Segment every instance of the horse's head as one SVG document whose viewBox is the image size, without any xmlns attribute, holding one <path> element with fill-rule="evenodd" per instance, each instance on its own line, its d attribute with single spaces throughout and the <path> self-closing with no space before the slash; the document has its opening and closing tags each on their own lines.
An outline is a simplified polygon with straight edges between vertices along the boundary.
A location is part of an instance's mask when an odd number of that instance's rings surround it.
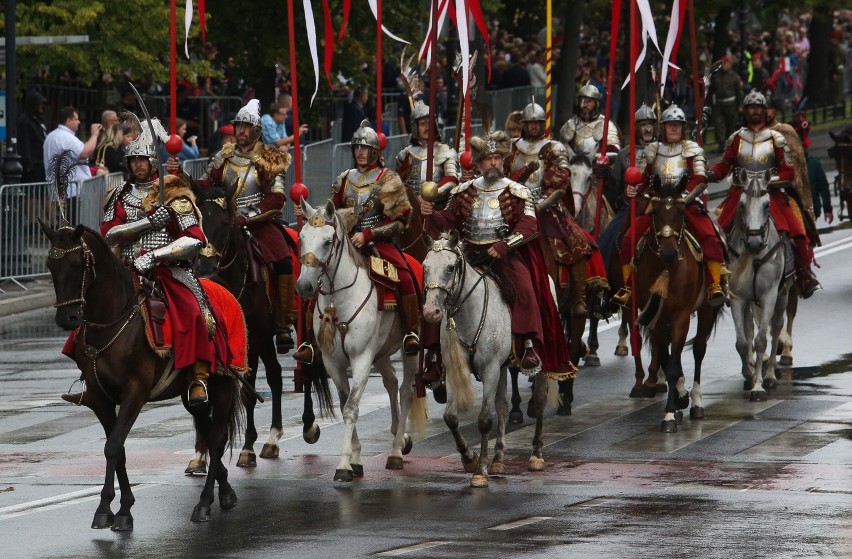
<svg viewBox="0 0 852 559">
<path fill-rule="evenodd" d="M 305 220 L 299 236 L 301 269 L 299 277 L 296 283 L 296 290 L 301 297 L 308 299 L 313 298 L 319 292 L 322 276 L 327 273 L 335 252 L 342 249 L 342 244 L 348 242 L 347 237 L 343 234 L 340 219 L 332 202 L 328 202 L 324 207 L 314 208 L 303 198 L 301 202 L 301 207 Z"/>
<path fill-rule="evenodd" d="M 571 155 L 569 160 L 570 178 L 571 189 L 575 196 L 575 206 L 578 212 L 583 204 L 583 199 L 587 196 L 593 181 L 593 165 L 591 159 L 585 154 L 580 151 L 575 154 Z"/>
<path fill-rule="evenodd" d="M 200 254 L 197 265 L 197 273 L 203 277 L 209 277 L 215 275 L 220 267 L 221 261 L 229 245 L 234 221 L 234 212 L 224 190 L 217 188 L 204 193 L 198 200 L 198 207 L 201 214 L 201 223 L 207 242 Z"/>
<path fill-rule="evenodd" d="M 651 199 L 650 212 L 652 223 L 652 230 L 657 248 L 657 253 L 664 264 L 670 265 L 676 262 L 680 257 L 680 245 L 682 240 L 685 221 L 685 212 L 686 200 L 682 197 L 688 182 L 688 175 L 684 175 L 677 184 L 663 184 L 659 176 L 655 174 L 651 178 L 651 186 L 654 193 Z"/>
<path fill-rule="evenodd" d="M 753 254 L 758 254 L 765 248 L 770 212 L 770 197 L 768 186 L 771 175 L 771 171 L 751 172 L 744 169 L 740 169 L 739 181 L 746 186 L 741 194 L 739 202 L 739 210 L 746 248 Z"/>
<path fill-rule="evenodd" d="M 46 265 L 51 274 L 57 301 L 55 305 L 56 310 L 55 319 L 56 324 L 65 330 L 71 330 L 82 326 L 86 292 L 93 278 L 92 255 L 82 238 L 86 228 L 80 224 L 75 228 L 68 226 L 54 230 L 38 217 L 41 229 L 48 238 L 50 243 Z"/>
<path fill-rule="evenodd" d="M 425 320 L 429 322 L 436 323 L 441 322 L 448 300 L 458 287 L 465 264 L 459 244 L 459 236 L 455 230 L 435 241 L 428 240 L 429 249 L 423 263 L 424 284 L 425 288 L 424 293 L 425 299 L 422 313 Z"/>
</svg>

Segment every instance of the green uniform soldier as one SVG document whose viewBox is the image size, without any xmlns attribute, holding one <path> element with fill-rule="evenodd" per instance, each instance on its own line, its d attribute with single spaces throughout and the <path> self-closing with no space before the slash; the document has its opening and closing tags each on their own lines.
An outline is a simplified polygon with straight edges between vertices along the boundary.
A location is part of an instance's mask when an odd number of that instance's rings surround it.
<svg viewBox="0 0 852 559">
<path fill-rule="evenodd" d="M 743 96 L 740 78 L 732 69 L 732 64 L 730 56 L 723 56 L 721 70 L 714 74 L 707 94 L 712 101 L 715 133 L 720 150 L 724 150 L 726 140 L 740 127 L 739 116 L 739 111 Z"/>
</svg>

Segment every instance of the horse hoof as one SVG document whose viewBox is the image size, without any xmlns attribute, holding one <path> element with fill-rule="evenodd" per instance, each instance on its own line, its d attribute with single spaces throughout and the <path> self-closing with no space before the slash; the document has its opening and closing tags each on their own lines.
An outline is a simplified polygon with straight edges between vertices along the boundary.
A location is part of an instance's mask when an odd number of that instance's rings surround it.
<svg viewBox="0 0 852 559">
<path fill-rule="evenodd" d="M 545 463 L 543 458 L 531 457 L 528 462 L 528 471 L 539 472 L 544 470 L 544 465 Z"/>
<path fill-rule="evenodd" d="M 767 401 L 768 397 L 767 393 L 763 390 L 753 390 L 750 394 L 750 401 L 754 402 L 758 402 Z"/>
<path fill-rule="evenodd" d="M 534 402 L 531 398 L 527 406 L 527 416 L 530 418 L 537 418 L 537 415 Z"/>
<path fill-rule="evenodd" d="M 206 475 L 207 471 L 207 463 L 205 459 L 198 460 L 192 459 L 185 470 L 185 474 L 190 475 Z"/>
<path fill-rule="evenodd" d="M 228 510 L 233 509 L 236 505 L 238 501 L 237 495 L 233 488 L 229 488 L 225 491 L 219 490 L 219 498 L 220 508 L 223 510 Z"/>
<path fill-rule="evenodd" d="M 409 434 L 405 433 L 404 436 L 404 446 L 402 450 L 402 455 L 408 455 L 411 451 L 413 447 L 413 440 Z"/>
<path fill-rule="evenodd" d="M 642 387 L 638 387 L 634 386 L 631 390 L 630 394 L 629 395 L 630 398 L 643 398 L 644 396 Z"/>
<path fill-rule="evenodd" d="M 344 469 L 336 469 L 333 480 L 343 482 L 352 482 L 354 477 L 352 470 Z"/>
<path fill-rule="evenodd" d="M 207 505 L 195 505 L 191 518 L 191 521 L 196 523 L 207 522 L 210 520 L 211 514 L 211 507 Z"/>
<path fill-rule="evenodd" d="M 509 424 L 522 424 L 524 420 L 522 411 L 517 410 L 510 412 L 508 419 Z"/>
<path fill-rule="evenodd" d="M 237 467 L 256 467 L 257 465 L 256 457 L 255 453 L 251 451 L 244 450 L 240 452 L 240 455 L 237 462 Z"/>
<path fill-rule="evenodd" d="M 657 395 L 657 389 L 656 385 L 647 386 L 649 385 L 643 385 L 641 389 L 642 397 L 647 398 L 655 398 Z"/>
<path fill-rule="evenodd" d="M 303 438 L 306 443 L 310 444 L 314 444 L 319 441 L 320 435 L 320 428 L 315 422 L 311 427 L 303 431 Z"/>
<path fill-rule="evenodd" d="M 260 458 L 267 459 L 274 459 L 279 457 L 280 450 L 278 445 L 268 444 L 270 443 L 265 443 L 262 448 L 260 455 Z"/>
<path fill-rule="evenodd" d="M 779 359 L 779 365 L 784 366 L 792 366 L 793 364 L 793 360 L 792 356 L 785 355 L 781 355 Z"/>
<path fill-rule="evenodd" d="M 445 385 L 442 384 L 441 386 L 432 389 L 434 401 L 439 404 L 446 404 L 447 400 L 447 393 Z"/>
<path fill-rule="evenodd" d="M 114 524 L 115 520 L 113 513 L 95 513 L 91 527 L 91 528 L 96 529 L 102 529 L 110 527 Z"/>
<path fill-rule="evenodd" d="M 111 531 L 133 531 L 133 520 L 132 516 L 128 515 L 115 516 L 113 525 L 111 527 Z"/>
<path fill-rule="evenodd" d="M 474 474 L 471 479 L 470 486 L 476 488 L 484 488 L 488 487 L 488 476 L 480 474 Z"/>
<path fill-rule="evenodd" d="M 667 384 L 663 383 L 657 383 L 655 387 L 656 393 L 659 394 L 663 394 L 667 393 L 668 389 L 668 388 Z"/>
<path fill-rule="evenodd" d="M 385 468 L 392 470 L 399 470 L 403 469 L 403 461 L 402 457 L 396 456 L 389 456 L 387 459 Z"/>
<path fill-rule="evenodd" d="M 465 458 L 463 455 L 462 458 L 463 466 L 466 473 L 473 473 L 478 469 L 479 465 L 479 457 L 475 452 L 473 458 L 469 462 L 465 460 Z"/>
<path fill-rule="evenodd" d="M 584 358 L 584 365 L 591 367 L 597 367 L 601 366 L 600 358 L 596 355 L 591 355 Z"/>
<path fill-rule="evenodd" d="M 626 346 L 617 346 L 615 350 L 614 355 L 617 356 L 624 357 L 628 355 L 628 350 Z"/>
<path fill-rule="evenodd" d="M 505 475 L 506 471 L 505 464 L 498 462 L 493 462 L 489 468 L 489 475 Z"/>
<path fill-rule="evenodd" d="M 752 381 L 750 380 L 745 380 L 743 384 L 743 390 L 750 390 L 752 389 L 754 385 Z"/>
<path fill-rule="evenodd" d="M 773 389 L 777 387 L 777 379 L 773 378 L 764 378 L 762 385 L 765 390 L 768 390 Z"/>
<path fill-rule="evenodd" d="M 572 416 L 572 409 L 570 401 L 569 403 L 560 403 L 556 413 L 556 415 L 563 416 Z"/>
<path fill-rule="evenodd" d="M 679 397 L 676 402 L 676 406 L 678 411 L 685 409 L 689 406 L 690 402 L 690 397 L 688 393 Z"/>
<path fill-rule="evenodd" d="M 677 432 L 677 424 L 676 420 L 663 420 L 661 423 L 661 433 L 673 433 Z"/>
<path fill-rule="evenodd" d="M 678 411 L 674 412 L 675 420 L 678 425 L 681 425 L 683 422 L 683 412 L 680 410 L 676 410 Z"/>
<path fill-rule="evenodd" d="M 690 410 L 690 419 L 705 419 L 705 412 L 703 407 L 697 407 L 693 406 Z"/>
<path fill-rule="evenodd" d="M 351 464 L 353 477 L 362 478 L 364 477 L 364 469 L 362 464 Z"/>
</svg>

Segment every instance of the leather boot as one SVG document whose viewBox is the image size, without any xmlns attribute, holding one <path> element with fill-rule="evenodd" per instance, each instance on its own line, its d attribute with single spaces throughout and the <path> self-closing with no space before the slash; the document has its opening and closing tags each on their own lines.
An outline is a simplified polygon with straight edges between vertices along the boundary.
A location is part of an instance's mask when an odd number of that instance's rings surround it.
<svg viewBox="0 0 852 559">
<path fill-rule="evenodd" d="M 577 318 L 586 318 L 588 315 L 588 310 L 586 305 L 587 271 L 585 259 L 579 259 L 571 265 L 570 269 L 572 294 L 574 299 L 574 304 L 572 308 L 572 317 Z"/>
<path fill-rule="evenodd" d="M 718 308 L 725 304 L 726 300 L 726 296 L 721 286 L 721 262 L 712 260 L 707 260 L 706 263 L 708 272 L 711 277 L 711 284 L 708 289 L 708 302 L 712 308 Z"/>
<path fill-rule="evenodd" d="M 210 364 L 205 361 L 197 361 L 194 366 L 194 377 L 189 389 L 188 402 L 189 407 L 196 407 L 204 405 L 208 402 L 207 385 L 210 373 Z"/>
<path fill-rule="evenodd" d="M 305 300 L 305 306 L 309 307 L 305 309 L 304 326 L 304 341 L 293 354 L 293 358 L 298 362 L 309 365 L 312 364 L 315 356 L 315 351 L 313 346 L 314 336 L 312 314 L 313 316 L 313 306 L 309 304 Z"/>
<path fill-rule="evenodd" d="M 612 298 L 612 302 L 621 306 L 626 306 L 631 296 L 631 291 L 629 287 L 629 282 L 631 271 L 631 264 L 624 264 L 622 267 L 622 272 L 624 281 L 624 285 Z"/>
<path fill-rule="evenodd" d="M 400 311 L 402 316 L 403 324 L 406 333 L 403 340 L 403 348 L 404 354 L 408 356 L 417 355 L 420 349 L 419 331 L 420 323 L 420 307 L 417 295 L 413 294 L 401 296 L 401 300 Z"/>
<path fill-rule="evenodd" d="M 534 369 L 540 366 L 540 360 L 534 348 L 532 339 L 527 339 L 524 344 L 524 353 L 520 365 L 521 369 L 528 369 L 526 370 Z"/>
<path fill-rule="evenodd" d="M 813 259 L 813 254 L 805 238 L 801 237 L 795 237 L 796 269 L 796 274 L 801 296 L 804 300 L 810 297 L 820 288 L 820 284 L 817 280 L 811 269 L 811 263 Z"/>
<path fill-rule="evenodd" d="M 273 316 L 276 324 L 276 345 L 277 353 L 281 354 L 285 354 L 295 347 L 294 341 L 292 335 L 293 313 L 294 289 L 295 282 L 293 274 L 282 274 L 277 277 L 276 293 Z"/>
<path fill-rule="evenodd" d="M 440 351 L 427 351 L 424 359 L 425 363 L 424 371 L 422 377 L 424 383 L 428 385 L 440 381 L 442 364 Z"/>
</svg>

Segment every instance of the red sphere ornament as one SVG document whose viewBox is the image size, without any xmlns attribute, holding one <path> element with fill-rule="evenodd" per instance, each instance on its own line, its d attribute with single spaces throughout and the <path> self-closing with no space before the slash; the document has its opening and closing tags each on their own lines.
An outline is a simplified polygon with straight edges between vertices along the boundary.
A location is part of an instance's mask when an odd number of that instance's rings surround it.
<svg viewBox="0 0 852 559">
<path fill-rule="evenodd" d="M 177 134 L 172 134 L 169 138 L 165 145 L 166 151 L 170 154 L 174 156 L 178 155 L 182 149 L 183 143 L 182 139 Z"/>
<path fill-rule="evenodd" d="M 461 166 L 466 170 L 472 170 L 474 166 L 474 162 L 473 162 L 471 153 L 469 149 L 467 149 L 460 155 L 459 160 Z"/>
<path fill-rule="evenodd" d="M 379 131 L 377 134 L 379 143 L 379 147 L 382 151 L 386 148 L 387 144 L 387 138 L 385 134 L 383 132 Z"/>
<path fill-rule="evenodd" d="M 634 186 L 639 184 L 642 182 L 643 176 L 642 172 L 639 168 L 635 167 L 630 167 L 625 171 L 624 179 L 626 183 Z"/>
<path fill-rule="evenodd" d="M 604 167 L 609 165 L 609 160 L 607 156 L 603 155 L 599 155 L 596 159 L 595 161 L 596 165 L 600 167 Z"/>
<path fill-rule="evenodd" d="M 302 197 L 306 200 L 308 199 L 308 189 L 304 183 L 296 182 L 291 186 L 290 191 L 290 197 L 294 204 L 300 204 Z"/>
</svg>

